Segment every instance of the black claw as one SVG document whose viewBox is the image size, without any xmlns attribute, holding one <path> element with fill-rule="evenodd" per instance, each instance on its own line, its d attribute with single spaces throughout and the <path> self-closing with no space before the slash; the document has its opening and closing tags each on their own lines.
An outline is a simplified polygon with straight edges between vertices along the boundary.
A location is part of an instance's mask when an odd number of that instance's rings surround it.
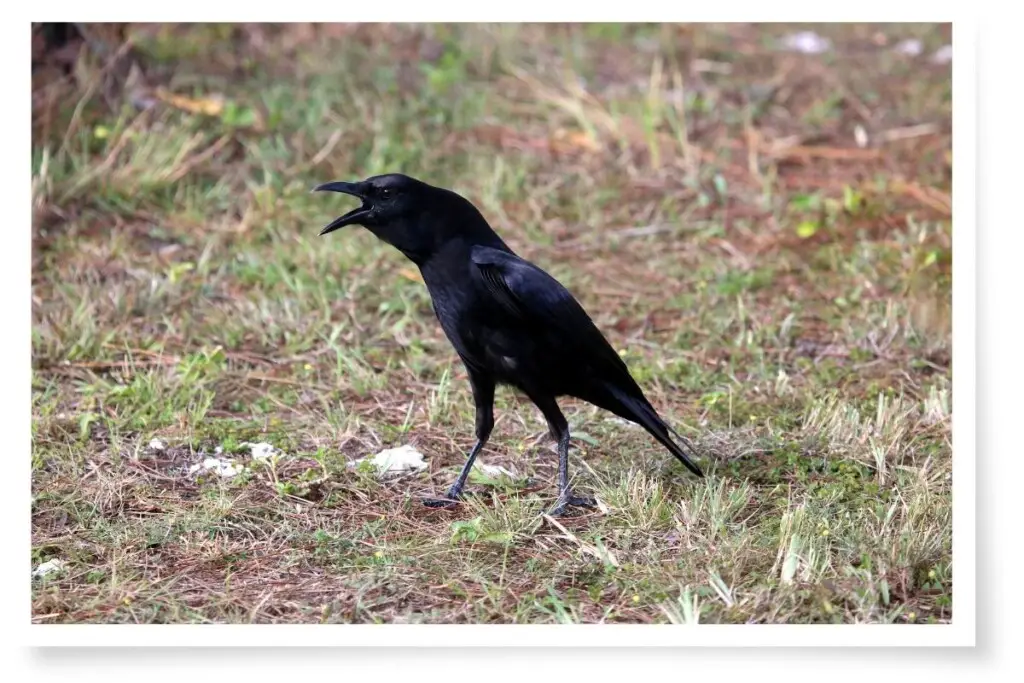
<svg viewBox="0 0 1024 683">
<path fill-rule="evenodd" d="M 458 499 L 448 498 L 425 498 L 421 501 L 426 507 L 435 508 L 451 508 L 456 506 L 460 503 Z"/>
<path fill-rule="evenodd" d="M 597 508 L 597 502 L 595 498 L 569 495 L 561 495 L 558 500 L 555 508 L 551 509 L 551 516 L 566 516 L 569 507 Z"/>
</svg>

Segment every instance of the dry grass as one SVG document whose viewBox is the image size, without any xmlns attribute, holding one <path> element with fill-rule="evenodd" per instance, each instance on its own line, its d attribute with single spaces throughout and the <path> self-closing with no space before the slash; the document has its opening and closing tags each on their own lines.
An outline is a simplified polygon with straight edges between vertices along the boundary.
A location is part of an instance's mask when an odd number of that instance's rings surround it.
<svg viewBox="0 0 1024 683">
<path fill-rule="evenodd" d="M 145 79 L 110 97 L 108 72 L 80 68 L 76 79 L 35 74 L 33 334 L 33 563 L 63 559 L 64 570 L 33 582 L 33 620 L 40 622 L 946 622 L 951 620 L 950 269 L 950 72 L 927 57 L 950 39 L 948 26 L 815 26 L 833 42 L 825 55 L 801 55 L 778 46 L 790 26 L 201 26 L 133 28 Z M 499 392 L 496 431 L 481 460 L 515 471 L 514 479 L 473 478 L 474 496 L 453 512 L 424 509 L 416 497 L 441 491 L 457 473 L 472 442 L 472 401 L 464 373 L 436 323 L 424 288 L 403 258 L 362 231 L 316 237 L 340 206 L 308 192 L 315 183 L 398 170 L 456 189 L 473 199 L 517 251 L 547 268 L 579 296 L 665 415 L 704 450 L 709 478 L 696 482 L 644 433 L 584 404 L 564 402 L 575 435 L 572 474 L 602 501 L 604 510 L 568 520 L 551 520 L 556 461 L 537 410 L 508 392 Z M 408 442 L 429 455 L 428 471 L 383 482 L 348 462 Z M 190 467 L 220 448 L 248 467 L 235 478 L 190 474 Z M 245 442 L 269 441 L 284 452 L 273 462 L 250 462 Z M 925 52 L 912 58 L 892 49 L 901 38 L 920 38 Z"/>
</svg>

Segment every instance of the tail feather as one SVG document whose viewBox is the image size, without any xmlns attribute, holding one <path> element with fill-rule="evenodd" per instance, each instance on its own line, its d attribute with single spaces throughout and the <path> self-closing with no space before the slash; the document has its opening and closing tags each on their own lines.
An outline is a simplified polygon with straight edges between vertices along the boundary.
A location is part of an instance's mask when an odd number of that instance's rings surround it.
<svg viewBox="0 0 1024 683">
<path fill-rule="evenodd" d="M 665 422 L 645 398 L 631 396 L 614 387 L 608 387 L 618 406 L 606 408 L 626 419 L 635 422 L 641 426 L 672 453 L 683 465 L 698 477 L 704 477 L 702 470 L 691 460 L 680 446 L 672 440 L 670 433 L 682 442 L 693 457 L 699 457 L 690 440 L 682 436 Z"/>
</svg>

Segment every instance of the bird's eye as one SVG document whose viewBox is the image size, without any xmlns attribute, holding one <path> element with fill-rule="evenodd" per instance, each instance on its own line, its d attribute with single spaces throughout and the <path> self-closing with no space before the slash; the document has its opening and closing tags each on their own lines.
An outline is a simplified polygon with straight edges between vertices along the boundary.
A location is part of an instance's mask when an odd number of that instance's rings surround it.
<svg viewBox="0 0 1024 683">
<path fill-rule="evenodd" d="M 393 191 L 389 188 L 383 188 L 381 191 L 381 196 L 386 199 L 387 198 L 391 197 Z"/>
</svg>

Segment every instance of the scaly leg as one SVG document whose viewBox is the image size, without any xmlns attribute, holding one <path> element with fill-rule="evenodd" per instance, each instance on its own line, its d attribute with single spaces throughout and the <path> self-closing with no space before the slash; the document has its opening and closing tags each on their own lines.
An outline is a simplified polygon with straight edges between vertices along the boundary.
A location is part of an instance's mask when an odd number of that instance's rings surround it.
<svg viewBox="0 0 1024 683">
<path fill-rule="evenodd" d="M 467 460 L 458 478 L 446 493 L 444 499 L 426 499 L 422 502 L 429 507 L 453 507 L 461 496 L 463 488 L 477 456 L 487 442 L 494 426 L 493 409 L 493 404 L 495 385 L 492 379 L 470 371 L 469 375 L 473 391 L 476 413 L 476 433 L 477 441 L 469 453 Z"/>
<path fill-rule="evenodd" d="M 531 394 L 530 399 L 538 406 L 548 423 L 550 430 L 557 440 L 559 460 L 559 495 L 555 506 L 550 513 L 556 516 L 565 516 L 568 507 L 596 507 L 596 499 L 589 497 L 582 497 L 573 495 L 569 482 L 568 471 L 568 452 L 570 440 L 570 435 L 568 425 L 555 400 L 549 396 L 542 397 Z"/>
</svg>

